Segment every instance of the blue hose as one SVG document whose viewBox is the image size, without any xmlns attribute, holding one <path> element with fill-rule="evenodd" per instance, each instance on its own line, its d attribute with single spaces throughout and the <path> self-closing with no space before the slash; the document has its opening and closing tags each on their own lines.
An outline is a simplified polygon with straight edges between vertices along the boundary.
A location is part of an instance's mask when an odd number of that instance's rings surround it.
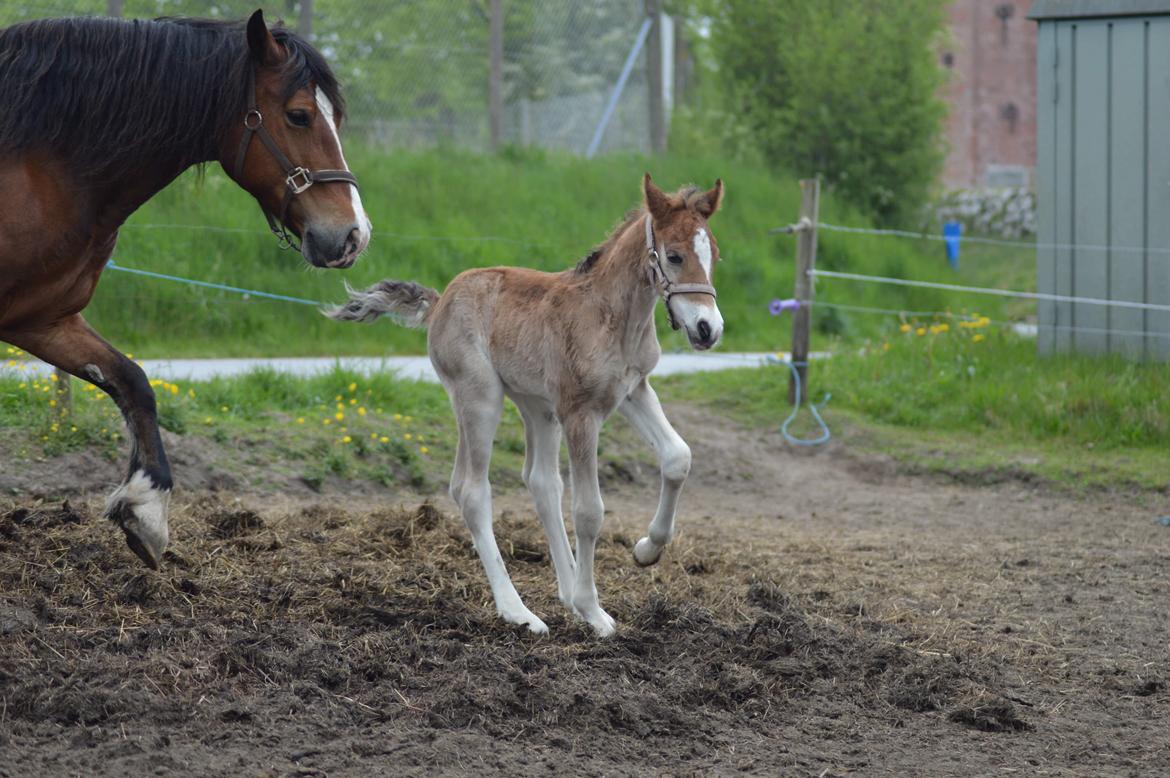
<svg viewBox="0 0 1170 778">
<path fill-rule="evenodd" d="M 798 439 L 789 432 L 789 427 L 798 415 L 802 403 L 803 389 L 799 372 L 797 368 L 803 366 L 807 367 L 807 363 L 795 363 L 791 361 L 782 360 L 770 355 L 767 360 L 771 363 L 787 365 L 790 369 L 794 383 L 795 391 L 795 402 L 791 413 L 781 426 L 781 434 L 789 443 L 798 446 L 813 446 L 825 444 L 831 439 L 831 431 L 819 412 L 831 398 L 831 393 L 826 393 L 820 405 L 809 403 L 810 412 L 823 432 L 814 439 Z"/>
</svg>

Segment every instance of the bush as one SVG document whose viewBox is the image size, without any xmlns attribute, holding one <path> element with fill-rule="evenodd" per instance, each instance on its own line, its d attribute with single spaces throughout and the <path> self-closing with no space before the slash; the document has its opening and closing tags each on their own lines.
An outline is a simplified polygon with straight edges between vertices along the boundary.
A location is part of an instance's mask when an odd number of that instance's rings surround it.
<svg viewBox="0 0 1170 778">
<path fill-rule="evenodd" d="M 731 110 L 743 117 L 764 154 L 773 163 L 806 178 L 821 173 L 829 186 L 855 205 L 886 223 L 911 217 L 924 202 L 944 156 L 940 137 L 945 108 L 937 93 L 943 78 L 933 46 L 943 26 L 942 0 L 709 0 L 706 10 L 712 18 L 710 45 Z"/>
</svg>

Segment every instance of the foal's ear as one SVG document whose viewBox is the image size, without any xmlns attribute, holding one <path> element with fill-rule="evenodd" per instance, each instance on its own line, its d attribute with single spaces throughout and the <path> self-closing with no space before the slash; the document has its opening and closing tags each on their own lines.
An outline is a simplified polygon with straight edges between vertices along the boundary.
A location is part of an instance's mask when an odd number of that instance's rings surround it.
<svg viewBox="0 0 1170 778">
<path fill-rule="evenodd" d="M 663 191 L 654 184 L 648 171 L 644 176 L 643 186 L 646 205 L 653 219 L 657 221 L 665 220 L 672 210 L 668 197 Z"/>
<path fill-rule="evenodd" d="M 280 63 L 284 58 L 284 52 L 271 33 L 264 19 L 262 9 L 257 9 L 248 20 L 246 34 L 249 47 L 253 59 L 261 65 L 272 66 Z"/>
<path fill-rule="evenodd" d="M 696 210 L 706 219 L 709 219 L 720 207 L 724 189 L 722 179 L 717 179 L 713 188 L 709 190 L 696 200 L 695 205 Z"/>
</svg>

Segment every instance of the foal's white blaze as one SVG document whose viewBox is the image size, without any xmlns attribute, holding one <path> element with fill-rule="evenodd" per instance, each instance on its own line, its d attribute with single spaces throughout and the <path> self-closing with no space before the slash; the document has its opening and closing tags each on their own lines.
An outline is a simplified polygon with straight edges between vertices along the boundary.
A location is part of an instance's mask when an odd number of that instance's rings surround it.
<svg viewBox="0 0 1170 778">
<path fill-rule="evenodd" d="M 700 228 L 695 234 L 693 244 L 694 250 L 707 277 L 708 282 L 710 282 L 712 266 L 712 253 L 711 246 L 708 234 L 704 228 Z"/>
<path fill-rule="evenodd" d="M 685 328 L 693 343 L 698 331 L 699 322 L 704 320 L 711 329 L 712 341 L 708 348 L 714 345 L 720 339 L 724 324 L 723 319 L 714 298 L 704 295 L 681 295 L 673 298 L 671 303 L 678 323 Z M 701 228 L 695 233 L 693 241 L 694 251 L 706 276 L 706 281 L 710 284 L 713 261 L 712 250 L 709 236 L 705 229 Z"/>
<path fill-rule="evenodd" d="M 350 185 L 351 203 L 355 220 L 358 222 L 359 235 L 358 248 L 359 253 L 367 247 L 371 234 L 372 226 L 362 204 L 360 194 L 356 186 Z M 335 121 L 335 112 L 332 104 L 322 90 L 318 87 L 315 93 L 318 108 L 335 140 L 343 169 L 349 171 L 343 152 Z"/>
</svg>

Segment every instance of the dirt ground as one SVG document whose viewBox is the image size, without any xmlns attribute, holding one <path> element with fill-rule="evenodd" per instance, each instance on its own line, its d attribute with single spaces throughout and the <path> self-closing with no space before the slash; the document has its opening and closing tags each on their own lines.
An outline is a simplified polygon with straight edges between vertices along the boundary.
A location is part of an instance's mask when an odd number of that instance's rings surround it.
<svg viewBox="0 0 1170 778">
<path fill-rule="evenodd" d="M 174 495 L 172 552 L 158 574 L 140 568 L 114 527 L 100 519 L 101 481 L 116 478 L 116 466 L 84 457 L 27 465 L 50 483 L 77 482 L 79 491 L 47 486 L 0 498 L 0 775 L 809 775 L 1165 775 L 1170 768 L 1170 530 L 1154 519 L 1170 511 L 1166 494 L 1078 494 L 1017 480 L 962 484 L 903 472 L 896 463 L 837 444 L 810 452 L 791 450 L 770 430 L 750 431 L 678 406 L 669 411 L 695 452 L 694 469 L 683 498 L 679 537 L 656 568 L 637 569 L 629 551 L 650 517 L 658 490 L 653 470 L 644 466 L 606 468 L 607 522 L 596 565 L 602 602 L 620 624 L 616 637 L 601 642 L 564 614 L 532 505 L 514 486 L 496 496 L 497 536 L 518 589 L 552 633 L 541 639 L 499 623 L 469 540 L 447 497 L 333 488 L 324 495 L 188 489 Z"/>
</svg>

